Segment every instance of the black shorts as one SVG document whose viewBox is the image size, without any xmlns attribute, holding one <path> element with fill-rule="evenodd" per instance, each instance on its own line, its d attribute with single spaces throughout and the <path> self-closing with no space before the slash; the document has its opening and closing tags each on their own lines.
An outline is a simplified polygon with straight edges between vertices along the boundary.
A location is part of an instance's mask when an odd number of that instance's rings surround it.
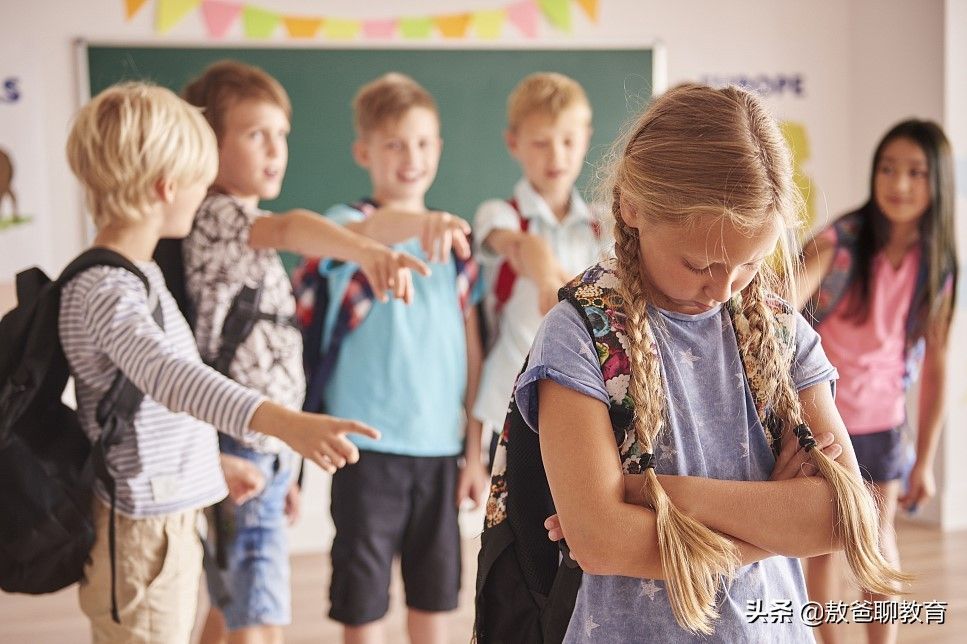
<svg viewBox="0 0 967 644">
<path fill-rule="evenodd" d="M 407 607 L 428 612 L 450 611 L 457 607 L 461 572 L 460 538 L 455 497 L 458 472 L 457 457 L 415 457 L 361 451 L 359 461 L 340 470 L 332 478 L 331 511 L 336 530 L 332 551 L 333 575 L 330 590 L 330 618 L 347 625 L 362 625 L 382 618 L 388 610 L 392 562 L 396 554 L 400 555 Z"/>
</svg>

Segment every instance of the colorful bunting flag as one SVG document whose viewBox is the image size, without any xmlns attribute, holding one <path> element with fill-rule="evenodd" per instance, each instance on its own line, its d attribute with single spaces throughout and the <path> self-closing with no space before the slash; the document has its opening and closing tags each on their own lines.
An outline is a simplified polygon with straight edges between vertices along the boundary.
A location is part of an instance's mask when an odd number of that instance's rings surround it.
<svg viewBox="0 0 967 644">
<path fill-rule="evenodd" d="M 157 31 L 163 34 L 169 31 L 177 24 L 191 11 L 197 8 L 201 0 L 158 0 L 156 16 L 156 21 Z"/>
<path fill-rule="evenodd" d="M 578 4 L 581 6 L 585 13 L 592 22 L 597 23 L 599 14 L 599 0 L 577 0 Z"/>
<path fill-rule="evenodd" d="M 209 36 L 215 38 L 222 38 L 227 32 L 231 25 L 237 18 L 241 12 L 242 8 L 242 4 L 235 2 L 229 2 L 221 0 L 205 0 L 201 7 L 203 16 Z"/>
<path fill-rule="evenodd" d="M 364 37 L 372 39 L 387 39 L 392 37 L 396 30 L 397 24 L 397 20 L 368 20 L 363 22 L 362 31 Z"/>
<path fill-rule="evenodd" d="M 301 18 L 289 16 L 283 16 L 282 21 L 290 37 L 309 39 L 314 38 L 322 26 L 324 21 L 322 18 Z"/>
<path fill-rule="evenodd" d="M 125 0 L 125 6 L 126 20 L 130 21 L 141 9 L 143 7 L 147 0 Z"/>
<path fill-rule="evenodd" d="M 406 17 L 400 19 L 399 26 L 400 32 L 403 37 L 407 39 L 426 39 L 431 35 L 433 24 L 432 20 L 428 17 Z"/>
<path fill-rule="evenodd" d="M 464 38 L 469 27 L 472 17 L 470 13 L 439 16 L 434 18 L 434 23 L 441 34 L 444 38 L 453 39 L 460 39 Z"/>
<path fill-rule="evenodd" d="M 358 36 L 361 28 L 361 22 L 357 20 L 333 19 L 327 19 L 324 25 L 324 33 L 327 38 L 335 40 L 348 40 L 353 39 Z"/>
<path fill-rule="evenodd" d="M 181 22 L 187 14 L 200 6 L 203 21 L 210 38 L 223 38 L 241 14 L 244 37 L 256 39 L 271 39 L 282 22 L 289 38 L 312 39 L 321 33 L 327 38 L 335 40 L 350 40 L 362 36 L 368 39 L 388 39 L 398 35 L 405 39 L 420 40 L 431 38 L 436 30 L 444 40 L 466 39 L 471 31 L 478 39 L 491 40 L 501 37 L 505 21 L 511 22 L 523 37 L 531 39 L 538 37 L 542 18 L 556 29 L 566 32 L 573 30 L 571 6 L 576 2 L 592 23 L 599 20 L 600 0 L 516 0 L 500 8 L 472 12 L 364 20 L 314 16 L 287 15 L 239 0 L 156 0 L 156 30 L 164 35 Z M 147 0 L 124 0 L 126 20 L 130 20 L 141 11 Z"/>
<path fill-rule="evenodd" d="M 539 16 L 539 10 L 532 0 L 523 0 L 507 6 L 507 17 L 518 29 L 526 38 L 535 38 L 537 35 Z"/>
<path fill-rule="evenodd" d="M 501 33 L 506 13 L 503 9 L 491 10 L 479 11 L 473 14 L 473 23 L 477 37 L 481 39 L 490 40 L 498 38 Z"/>
<path fill-rule="evenodd" d="M 280 14 L 249 5 L 243 7 L 243 27 L 246 37 L 257 39 L 265 39 L 270 37 L 275 30 L 279 22 L 280 18 Z"/>
<path fill-rule="evenodd" d="M 541 9 L 548 20 L 552 25 L 561 30 L 567 32 L 571 32 L 570 0 L 539 0 Z"/>
</svg>

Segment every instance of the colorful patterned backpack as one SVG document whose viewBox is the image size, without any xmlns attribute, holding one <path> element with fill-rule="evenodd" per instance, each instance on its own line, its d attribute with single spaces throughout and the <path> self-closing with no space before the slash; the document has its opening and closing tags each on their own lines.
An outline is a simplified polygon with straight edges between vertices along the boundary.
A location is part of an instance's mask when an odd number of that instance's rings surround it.
<svg viewBox="0 0 967 644">
<path fill-rule="evenodd" d="M 566 553 L 566 545 L 550 542 L 542 522 L 555 511 L 544 470 L 538 436 L 526 424 L 513 398 L 497 448 L 479 556 L 476 586 L 474 635 L 478 644 L 556 642 L 563 641 L 583 573 Z M 631 365 L 623 348 L 625 316 L 621 310 L 614 258 L 593 266 L 560 290 L 559 298 L 572 304 L 581 314 L 596 347 L 600 367 L 611 398 L 609 413 L 624 474 L 640 474 L 647 465 L 641 461 L 646 456 L 631 427 L 635 407 L 627 388 Z M 742 355 L 745 372 L 769 445 L 778 454 L 781 423 L 772 413 L 769 402 L 762 393 L 764 377 L 755 362 Z M 790 306 L 778 298 L 769 298 L 774 330 L 789 353 L 795 351 L 794 312 Z M 742 312 L 741 294 L 727 304 L 740 348 L 751 328 Z"/>
</svg>

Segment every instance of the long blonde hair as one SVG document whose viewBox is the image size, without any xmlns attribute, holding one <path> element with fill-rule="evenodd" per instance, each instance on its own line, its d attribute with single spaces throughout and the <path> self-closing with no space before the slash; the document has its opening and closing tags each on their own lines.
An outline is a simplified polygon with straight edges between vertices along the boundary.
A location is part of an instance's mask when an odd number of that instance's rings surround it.
<svg viewBox="0 0 967 644">
<path fill-rule="evenodd" d="M 644 451 L 651 453 L 665 420 L 664 392 L 658 362 L 650 348 L 656 337 L 645 305 L 648 286 L 641 280 L 638 230 L 622 221 L 622 202 L 633 207 L 643 221 L 687 226 L 699 217 L 720 216 L 738 229 L 752 233 L 780 224 L 784 232 L 796 226 L 802 202 L 793 185 L 791 159 L 777 125 L 754 94 L 732 87 L 717 90 L 698 85 L 681 85 L 658 97 L 615 147 L 615 157 L 603 187 L 612 201 L 618 273 L 629 341 L 628 354 L 631 366 L 630 393 L 635 405 L 633 430 Z M 691 631 L 710 633 L 716 616 L 715 595 L 723 581 L 732 577 L 740 562 L 732 542 L 685 515 L 673 505 L 652 469 L 645 470 L 644 492 L 656 514 L 659 548 L 671 604 L 678 623 Z M 753 386 L 772 406 L 772 413 L 789 429 L 804 424 L 800 400 L 789 373 L 793 356 L 775 332 L 776 319 L 767 298 L 791 296 L 793 267 L 786 234 L 780 235 L 777 267 L 767 261 L 735 302 L 738 315 L 750 323 L 739 351 L 745 365 L 755 364 L 764 377 Z M 830 485 L 835 512 L 835 532 L 857 581 L 866 589 L 886 594 L 895 593 L 897 582 L 908 580 L 885 560 L 879 551 L 876 506 L 871 494 L 857 477 L 817 449 L 810 449 L 811 461 Z"/>
</svg>

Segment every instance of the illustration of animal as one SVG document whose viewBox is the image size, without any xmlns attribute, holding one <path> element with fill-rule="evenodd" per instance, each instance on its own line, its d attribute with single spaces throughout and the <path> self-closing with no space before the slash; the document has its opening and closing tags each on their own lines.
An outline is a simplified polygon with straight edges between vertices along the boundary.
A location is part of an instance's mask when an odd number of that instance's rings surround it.
<svg viewBox="0 0 967 644">
<path fill-rule="evenodd" d="M 20 219 L 16 196 L 12 189 L 13 168 L 13 164 L 9 156 L 4 150 L 0 149 L 0 220 L 3 220 L 3 204 L 6 197 L 8 197 L 12 203 L 12 220 L 17 221 Z"/>
</svg>

